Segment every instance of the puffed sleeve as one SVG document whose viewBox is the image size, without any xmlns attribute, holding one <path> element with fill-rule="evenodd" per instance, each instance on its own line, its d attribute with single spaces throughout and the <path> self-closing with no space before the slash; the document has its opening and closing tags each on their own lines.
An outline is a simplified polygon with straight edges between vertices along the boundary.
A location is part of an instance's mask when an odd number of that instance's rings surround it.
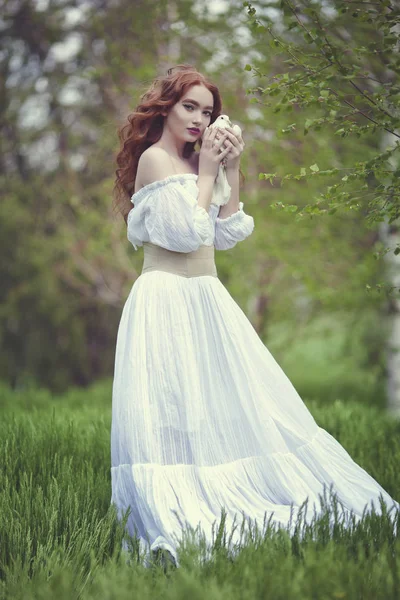
<svg viewBox="0 0 400 600">
<path fill-rule="evenodd" d="M 254 218 L 251 216 L 246 214 L 243 209 L 243 202 L 239 202 L 239 210 L 226 218 L 222 218 L 216 217 L 215 226 L 215 236 L 214 245 L 217 250 L 226 250 L 235 246 L 237 242 L 242 241 L 249 236 L 250 236 L 254 229 Z"/>
<path fill-rule="evenodd" d="M 183 178 L 174 175 L 147 185 L 131 197 L 135 207 L 128 213 L 127 228 L 127 237 L 137 251 L 137 246 L 142 246 L 144 242 L 149 242 L 172 251 L 181 252 L 190 252 L 196 250 L 202 245 L 213 245 L 214 237 L 214 223 L 206 210 L 198 205 L 198 197 L 199 189 L 193 180 L 189 186 L 187 180 L 191 178 L 187 175 Z"/>
</svg>

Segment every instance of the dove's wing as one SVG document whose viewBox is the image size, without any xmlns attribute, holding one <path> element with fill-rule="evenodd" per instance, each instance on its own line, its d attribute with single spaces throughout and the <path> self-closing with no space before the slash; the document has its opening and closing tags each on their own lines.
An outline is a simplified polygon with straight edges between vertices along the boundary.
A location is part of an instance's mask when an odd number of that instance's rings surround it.
<svg viewBox="0 0 400 600">
<path fill-rule="evenodd" d="M 241 127 L 235 124 L 232 128 L 234 132 L 234 133 L 237 137 L 241 136 L 242 132 Z"/>
</svg>

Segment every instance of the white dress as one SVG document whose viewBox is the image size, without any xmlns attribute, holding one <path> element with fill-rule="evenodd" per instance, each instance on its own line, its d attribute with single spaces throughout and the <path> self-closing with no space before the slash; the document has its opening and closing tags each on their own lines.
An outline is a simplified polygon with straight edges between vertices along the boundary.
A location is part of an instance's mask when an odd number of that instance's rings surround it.
<svg viewBox="0 0 400 600">
<path fill-rule="evenodd" d="M 243 516 L 261 529 L 265 518 L 277 526 L 290 527 L 304 502 L 308 498 L 310 517 L 327 488 L 333 489 L 346 513 L 351 510 L 358 521 L 367 505 L 380 512 L 380 493 L 388 508 L 399 506 L 369 474 L 355 463 L 339 442 L 317 424 L 290 381 L 261 340 L 249 320 L 218 278 L 208 275 L 188 278 L 168 272 L 152 271 L 140 275 L 134 283 L 123 309 L 117 337 L 112 405 L 111 451 L 112 500 L 121 516 L 130 508 L 127 530 L 131 536 L 137 535 L 147 556 L 157 547 L 168 548 L 179 566 L 177 551 L 182 526 L 200 527 L 210 545 L 215 536 L 215 523 L 221 519 L 221 506 L 226 510 L 226 529 L 228 538 L 236 515 L 237 530 L 231 541 L 237 543 Z M 189 253 L 206 244 L 223 251 L 248 237 L 254 229 L 254 219 L 245 213 L 241 201 L 238 212 L 223 220 L 217 217 L 219 207 L 211 204 L 208 212 L 198 205 L 197 174 L 173 175 L 144 187 L 132 196 L 133 207 L 128 216 L 128 238 L 135 248 L 149 242 L 175 252 Z"/>
</svg>

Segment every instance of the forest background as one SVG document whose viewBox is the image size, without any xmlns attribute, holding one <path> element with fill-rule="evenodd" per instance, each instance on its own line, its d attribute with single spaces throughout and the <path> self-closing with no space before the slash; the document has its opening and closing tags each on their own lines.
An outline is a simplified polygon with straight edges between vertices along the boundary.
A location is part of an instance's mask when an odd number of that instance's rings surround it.
<svg viewBox="0 0 400 600">
<path fill-rule="evenodd" d="M 218 85 L 223 99 L 223 111 L 241 126 L 246 146 L 241 167 L 246 179 L 240 195 L 246 212 L 255 218 L 254 234 L 231 250 L 215 253 L 219 276 L 304 399 L 326 403 L 356 401 L 395 410 L 400 406 L 397 370 L 400 339 L 398 287 L 399 283 L 397 158 L 398 120 L 398 8 L 394 2 L 238 2 L 169 1 L 39 0 L 1 0 L 0 215 L 0 381 L 15 392 L 40 387 L 56 394 L 112 379 L 117 328 L 125 300 L 141 269 L 144 250 L 135 251 L 127 241 L 124 219 L 111 208 L 117 146 L 117 130 L 155 77 L 178 63 L 191 63 Z"/>
<path fill-rule="evenodd" d="M 391 496 L 399 501 L 400 422 L 392 413 L 400 414 L 400 201 L 398 152 L 399 126 L 399 2 L 384 0 L 283 1 L 129 0 L 0 0 L 0 410 L 0 463 L 0 600 L 56 597 L 60 600 L 103 598 L 203 598 L 233 598 L 397 600 L 400 596 L 399 521 L 395 534 L 388 515 L 367 517 L 349 530 L 334 526 L 330 536 L 329 514 L 318 520 L 305 537 L 266 533 L 264 541 L 249 540 L 234 562 L 227 555 L 220 525 L 212 550 L 212 560 L 204 562 L 190 544 L 181 550 L 182 567 L 171 574 L 142 568 L 133 551 L 129 561 L 121 550 L 124 528 L 111 504 L 110 438 L 112 381 L 117 330 L 125 300 L 141 270 L 144 250 L 135 251 L 127 239 L 125 222 L 111 207 L 119 129 L 155 77 L 178 63 L 190 63 L 220 87 L 224 111 L 242 128 L 246 146 L 241 166 L 246 179 L 240 195 L 246 212 L 256 220 L 254 234 L 229 251 L 215 252 L 219 276 L 300 393 L 314 417 Z"/>
</svg>

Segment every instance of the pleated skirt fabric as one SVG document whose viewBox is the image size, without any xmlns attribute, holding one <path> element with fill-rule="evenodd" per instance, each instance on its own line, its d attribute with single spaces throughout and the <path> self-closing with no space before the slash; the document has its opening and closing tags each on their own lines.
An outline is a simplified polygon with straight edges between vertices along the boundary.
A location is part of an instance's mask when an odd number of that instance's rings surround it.
<svg viewBox="0 0 400 600">
<path fill-rule="evenodd" d="M 140 546 L 147 554 L 159 547 L 170 551 L 179 567 L 177 549 L 183 526 L 200 527 L 202 534 L 211 544 L 216 521 L 221 519 L 221 507 L 225 508 L 227 532 L 244 517 L 260 527 L 270 518 L 275 525 L 289 528 L 304 501 L 308 498 L 310 516 L 313 508 L 321 506 L 320 499 L 327 487 L 333 489 L 345 509 L 360 518 L 365 508 L 372 507 L 379 512 L 380 498 L 390 507 L 400 507 L 379 484 L 353 460 L 339 442 L 317 424 L 290 381 L 261 340 L 247 317 L 215 274 L 187 277 L 164 271 L 150 270 L 141 274 L 134 284 L 124 306 L 117 335 L 112 403 L 111 456 L 112 501 L 121 516 L 130 508 L 127 530 L 131 536 L 139 535 Z M 231 544 L 239 540 L 239 526 Z"/>
</svg>

